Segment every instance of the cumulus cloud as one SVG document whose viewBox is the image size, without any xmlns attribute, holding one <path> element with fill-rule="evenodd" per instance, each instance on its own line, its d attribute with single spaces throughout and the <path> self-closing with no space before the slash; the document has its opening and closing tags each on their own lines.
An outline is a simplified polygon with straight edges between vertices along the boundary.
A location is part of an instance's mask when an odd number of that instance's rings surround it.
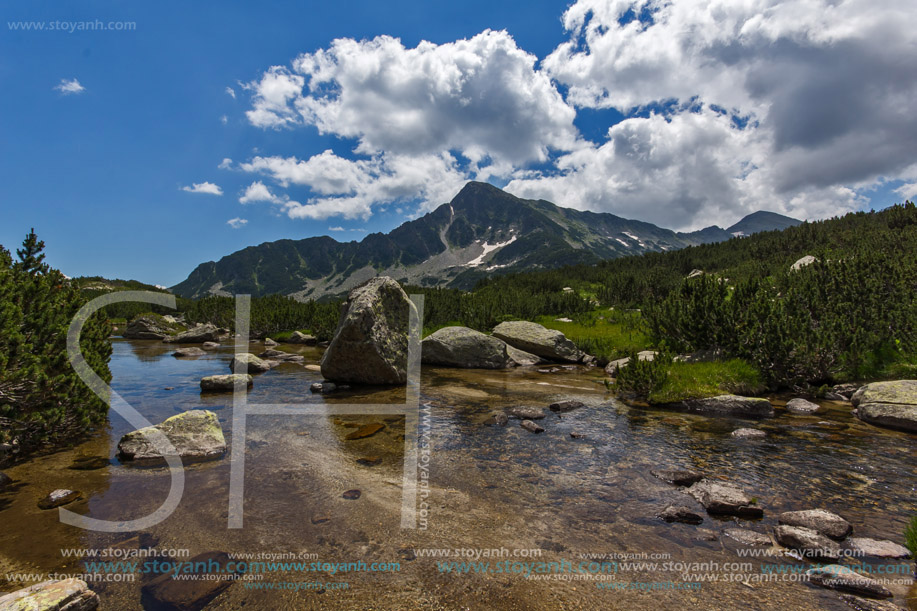
<svg viewBox="0 0 917 611">
<path fill-rule="evenodd" d="M 570 150 L 577 145 L 578 133 L 573 124 L 576 112 L 565 101 L 547 76 L 535 68 L 537 58 L 518 47 L 508 32 L 488 30 L 466 40 L 439 45 L 425 41 L 408 50 L 398 39 L 383 35 L 372 40 L 336 39 L 329 48 L 298 56 L 291 69 L 274 66 L 254 85 L 254 108 L 247 114 L 252 124 L 263 127 L 277 127 L 299 123 L 317 126 L 318 132 L 356 139 L 358 153 L 373 155 L 384 152 L 402 155 L 438 154 L 444 151 L 457 151 L 476 164 L 491 160 L 518 163 L 546 160 L 550 150 Z"/>
<path fill-rule="evenodd" d="M 62 79 L 58 85 L 53 88 L 64 95 L 80 94 L 85 91 L 85 87 L 82 86 L 76 78 L 72 79 Z"/>
<path fill-rule="evenodd" d="M 230 158 L 224 158 L 218 166 L 218 169 L 230 169 L 232 165 L 232 159 Z"/>
<path fill-rule="evenodd" d="M 238 229 L 242 227 L 248 223 L 248 220 L 246 219 L 236 217 L 227 221 L 227 224 L 234 229 Z"/>
<path fill-rule="evenodd" d="M 212 182 L 206 182 L 199 183 L 194 183 L 190 186 L 183 186 L 181 190 L 192 193 L 199 193 L 215 195 L 219 196 L 223 194 L 222 188 Z"/>
<path fill-rule="evenodd" d="M 917 12 L 912 0 L 889 0 L 878 4 L 867 0 L 577 0 L 564 12 L 562 24 L 569 37 L 542 61 L 517 46 L 509 32 L 488 30 L 466 40 L 407 48 L 397 39 L 383 35 L 371 40 L 337 39 L 327 48 L 298 56 L 289 67 L 274 66 L 243 88 L 253 96 L 248 121 L 261 129 L 311 128 L 340 138 L 353 149 L 297 157 L 258 155 L 237 168 L 268 177 L 282 189 L 308 189 L 304 203 L 264 192 L 292 218 L 368 218 L 377 206 L 419 204 L 421 212 L 451 198 L 468 179 L 510 181 L 506 189 L 521 196 L 546 198 L 560 204 L 647 220 L 681 230 L 715 224 L 725 226 L 753 210 L 768 209 L 803 218 L 819 218 L 862 207 L 871 188 L 894 181 L 904 183 L 896 193 L 912 192 L 917 176 L 911 148 L 917 139 L 917 115 L 912 110 L 917 88 L 917 30 L 911 27 Z M 574 123 L 578 109 L 615 109 L 625 117 L 592 143 L 582 138 Z M 602 113 L 590 113 L 588 121 L 600 120 Z"/>
<path fill-rule="evenodd" d="M 239 202 L 243 204 L 259 202 L 283 203 L 283 199 L 273 194 L 263 182 L 259 181 L 255 181 L 247 187 L 243 195 L 239 198 Z"/>
<path fill-rule="evenodd" d="M 236 99 L 236 94 L 235 90 L 231 87 L 227 86 L 225 89 L 226 94 L 233 98 L 234 99 Z"/>
<path fill-rule="evenodd" d="M 846 211 L 865 203 L 857 192 L 884 179 L 917 179 L 909 152 L 917 135 L 917 118 L 907 102 L 917 96 L 917 64 L 903 60 L 917 52 L 917 33 L 908 25 L 916 14 L 913 2 L 898 0 L 877 4 L 861 0 L 756 0 L 752 2 L 693 0 L 666 3 L 661 0 L 578 0 L 564 14 L 564 25 L 571 37 L 544 60 L 543 69 L 568 88 L 567 100 L 580 108 L 615 108 L 645 125 L 629 136 L 645 146 L 651 142 L 640 135 L 652 133 L 655 143 L 645 163 L 632 164 L 633 156 L 622 155 L 621 130 L 611 129 L 608 142 L 587 151 L 588 163 L 575 155 L 561 159 L 562 176 L 522 178 L 512 186 L 522 194 L 551 189 L 554 193 L 592 191 L 592 202 L 603 201 L 611 211 L 637 210 L 648 192 L 663 196 L 654 162 L 676 143 L 690 141 L 709 150 L 690 150 L 670 159 L 668 196 L 653 205 L 668 210 L 682 226 L 699 226 L 717 210 L 734 215 L 757 208 L 777 209 L 810 218 Z M 607 187 L 597 194 L 579 168 L 604 167 L 610 174 L 597 178 Z M 700 121 L 714 126 L 699 132 L 690 127 Z M 666 114 L 664 124 L 650 111 Z M 633 170 L 646 169 L 642 180 Z M 574 197 L 589 206 L 584 195 Z M 700 175 L 711 182 L 693 180 Z M 688 116 L 700 112 L 703 119 Z"/>
<path fill-rule="evenodd" d="M 300 160 L 294 157 L 256 157 L 247 163 L 240 164 L 241 170 L 266 174 L 283 186 L 306 186 L 316 195 L 304 203 L 276 198 L 270 201 L 282 204 L 283 210 L 290 218 L 322 219 L 339 216 L 347 219 L 370 218 L 375 207 L 398 202 L 419 202 L 422 209 L 430 209 L 451 199 L 468 179 L 465 173 L 457 167 L 457 160 L 449 154 L 415 156 L 381 155 L 368 159 L 349 160 L 326 151 L 306 160 Z M 261 182 L 255 182 L 250 189 L 258 185 L 256 193 L 262 194 L 268 190 Z"/>
</svg>

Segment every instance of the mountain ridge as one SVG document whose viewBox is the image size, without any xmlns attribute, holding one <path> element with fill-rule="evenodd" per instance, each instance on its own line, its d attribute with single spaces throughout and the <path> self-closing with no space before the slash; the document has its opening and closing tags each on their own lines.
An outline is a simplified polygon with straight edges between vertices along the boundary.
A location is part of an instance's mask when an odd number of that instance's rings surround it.
<svg viewBox="0 0 917 611">
<path fill-rule="evenodd" d="M 672 250 L 694 245 L 727 240 L 734 236 L 801 223 L 795 219 L 768 212 L 752 213 L 728 229 L 713 226 L 689 233 L 675 232 L 646 222 L 626 219 L 615 215 L 564 208 L 547 201 L 520 199 L 487 183 L 468 182 L 451 201 L 418 218 L 404 223 L 387 233 L 370 233 L 362 241 L 340 242 L 326 235 L 297 240 L 283 239 L 244 248 L 218 260 L 200 264 L 172 291 L 184 297 L 197 298 L 212 294 L 249 293 L 253 295 L 280 293 L 303 299 L 315 299 L 342 294 L 373 276 L 384 274 L 410 284 L 471 288 L 478 280 L 491 274 L 554 268 L 569 264 L 588 263 L 646 252 Z"/>
</svg>

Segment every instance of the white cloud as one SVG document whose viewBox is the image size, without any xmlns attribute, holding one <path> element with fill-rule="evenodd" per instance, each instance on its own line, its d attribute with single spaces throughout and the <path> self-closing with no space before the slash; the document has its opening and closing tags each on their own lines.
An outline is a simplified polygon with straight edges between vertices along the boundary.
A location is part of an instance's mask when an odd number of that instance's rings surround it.
<svg viewBox="0 0 917 611">
<path fill-rule="evenodd" d="M 228 158 L 224 158 L 218 166 L 217 165 L 218 169 L 230 169 L 232 165 L 232 159 Z"/>
<path fill-rule="evenodd" d="M 228 116 L 224 114 L 220 118 L 221 123 L 225 126 L 228 122 Z"/>
<path fill-rule="evenodd" d="M 343 227 L 339 226 L 334 226 L 332 227 L 328 227 L 328 231 L 337 232 L 342 232 L 346 230 Z"/>
<path fill-rule="evenodd" d="M 894 190 L 894 192 L 904 199 L 912 201 L 917 199 L 917 182 L 903 184 Z"/>
<path fill-rule="evenodd" d="M 201 193 L 215 195 L 219 196 L 223 194 L 222 189 L 216 184 L 205 181 L 201 183 L 195 183 L 191 186 L 185 186 L 181 188 L 181 190 L 192 193 Z"/>
<path fill-rule="evenodd" d="M 248 223 L 249 220 L 236 217 L 227 221 L 227 224 L 231 226 L 234 229 L 238 229 L 242 227 Z"/>
<path fill-rule="evenodd" d="M 68 80 L 66 79 L 61 79 L 60 83 L 53 88 L 65 95 L 79 94 L 85 91 L 85 87 L 82 86 L 76 78 Z"/>
<path fill-rule="evenodd" d="M 469 178 L 458 166 L 455 158 L 446 152 L 440 155 L 406 156 L 384 154 L 368 159 L 351 160 L 340 157 L 328 150 L 305 161 L 292 157 L 255 157 L 251 162 L 239 164 L 241 170 L 266 174 L 285 187 L 291 185 L 309 187 L 316 195 L 304 204 L 296 201 L 285 201 L 272 195 L 260 181 L 253 183 L 246 192 L 246 198 L 252 192 L 252 198 L 283 204 L 283 209 L 290 218 L 324 219 L 338 216 L 349 219 L 371 217 L 374 207 L 390 203 L 419 201 L 422 209 L 431 209 L 451 199 Z"/>
<path fill-rule="evenodd" d="M 577 146 L 578 133 L 572 122 L 576 112 L 568 105 L 546 75 L 534 69 L 537 58 L 519 48 L 507 32 L 486 30 L 470 39 L 439 45 L 423 41 L 414 49 L 405 48 L 399 40 L 385 35 L 369 40 L 335 39 L 330 48 L 298 56 L 291 70 L 276 66 L 264 74 L 260 82 L 254 83 L 254 108 L 247 114 L 252 124 L 267 128 L 304 123 L 316 126 L 320 132 L 358 140 L 357 152 L 371 156 L 383 152 L 401 155 L 427 155 L 456 150 L 477 165 L 498 162 L 520 163 L 546 160 L 549 150 L 571 150 Z"/>
<path fill-rule="evenodd" d="M 235 90 L 231 87 L 227 86 L 225 89 L 225 92 L 234 99 L 236 99 L 236 94 Z"/>
<path fill-rule="evenodd" d="M 418 201 L 423 211 L 450 199 L 467 180 L 510 179 L 507 189 L 521 196 L 543 197 L 561 204 L 647 220 L 680 230 L 716 223 L 725 226 L 753 210 L 768 209 L 803 218 L 820 218 L 864 206 L 870 189 L 893 180 L 905 183 L 898 192 L 912 191 L 917 179 L 912 150 L 917 137 L 917 63 L 906 61 L 917 52 L 916 7 L 912 0 L 678 0 L 577 0 L 564 12 L 563 25 L 570 37 L 541 62 L 518 46 L 508 32 L 487 30 L 466 40 L 406 48 L 398 39 L 382 36 L 369 40 L 337 39 L 327 48 L 298 56 L 289 67 L 274 66 L 243 88 L 253 95 L 247 118 L 255 126 L 271 129 L 309 127 L 354 143 L 347 154 L 330 150 L 298 157 L 259 154 L 237 169 L 266 176 L 284 189 L 309 189 L 304 204 L 266 191 L 290 218 L 367 218 L 383 206 L 405 207 Z M 573 122 L 578 109 L 615 109 L 627 118 L 594 142 L 583 140 Z M 603 113 L 589 113 L 584 121 L 600 121 Z"/>
<path fill-rule="evenodd" d="M 892 0 L 878 4 L 864 0 L 751 0 L 743 3 L 724 0 L 636 0 L 578 0 L 563 16 L 570 38 L 543 61 L 543 69 L 568 88 L 568 100 L 579 107 L 616 109 L 628 115 L 634 107 L 657 108 L 669 102 L 665 125 L 654 118 L 636 119 L 627 136 L 653 152 L 639 161 L 639 153 L 610 155 L 609 142 L 584 153 L 607 172 L 597 179 L 605 188 L 587 185 L 587 176 L 579 176 L 568 157 L 563 177 L 525 177 L 512 186 L 521 193 L 550 190 L 560 196 L 568 186 L 580 205 L 594 207 L 600 202 L 610 211 L 638 211 L 635 204 L 643 199 L 648 208 L 639 218 L 661 217 L 668 210 L 687 227 L 762 207 L 813 218 L 842 212 L 865 203 L 859 194 L 885 179 L 917 180 L 910 152 L 917 137 L 917 119 L 908 101 L 917 97 L 917 64 L 901 61 L 917 50 L 917 33 L 909 25 L 917 15 L 917 7 L 910 0 Z M 691 143 L 678 155 L 667 159 L 672 166 L 664 172 L 652 164 L 680 142 Z M 717 125 L 699 132 L 690 126 L 699 121 Z M 618 129 L 616 151 L 627 147 Z M 720 108 L 726 116 L 710 117 L 711 108 Z M 706 120 L 689 117 L 701 107 Z M 654 192 L 661 198 L 654 203 L 645 195 Z M 743 117 L 732 126 L 731 117 Z"/>
<path fill-rule="evenodd" d="M 243 204 L 258 202 L 283 203 L 283 199 L 275 195 L 260 181 L 255 181 L 247 187 L 245 193 L 239 198 L 239 202 Z"/>
</svg>

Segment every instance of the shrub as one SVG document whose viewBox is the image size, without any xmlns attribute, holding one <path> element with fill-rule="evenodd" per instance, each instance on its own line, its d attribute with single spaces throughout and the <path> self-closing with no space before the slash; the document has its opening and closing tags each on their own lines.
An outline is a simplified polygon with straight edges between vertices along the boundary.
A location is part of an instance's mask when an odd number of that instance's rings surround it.
<svg viewBox="0 0 917 611">
<path fill-rule="evenodd" d="M 14 444 L 22 456 L 40 447 L 57 444 L 76 436 L 105 421 L 108 405 L 83 384 L 69 363 L 66 347 L 67 332 L 72 318 L 85 302 L 78 289 L 62 274 L 44 263 L 43 244 L 32 230 L 17 253 L 18 261 L 14 262 L 8 251 L 0 247 L 0 441 Z M 110 324 L 98 313 L 84 324 L 81 339 L 81 349 L 88 365 L 106 382 L 111 380 L 108 364 L 111 355 Z"/>
</svg>

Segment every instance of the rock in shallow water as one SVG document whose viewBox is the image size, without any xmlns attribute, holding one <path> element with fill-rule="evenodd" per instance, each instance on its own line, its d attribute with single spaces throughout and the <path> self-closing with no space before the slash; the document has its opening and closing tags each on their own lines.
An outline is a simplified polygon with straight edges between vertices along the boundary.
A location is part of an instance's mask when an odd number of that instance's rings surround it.
<svg viewBox="0 0 917 611">
<path fill-rule="evenodd" d="M 879 582 L 873 579 L 854 572 L 851 568 L 834 564 L 807 570 L 806 574 L 812 583 L 829 588 L 875 598 L 892 598 L 892 593 Z"/>
<path fill-rule="evenodd" d="M 682 505 L 669 505 L 660 512 L 657 516 L 669 523 L 676 522 L 696 525 L 703 523 L 703 517 L 690 508 Z"/>
<path fill-rule="evenodd" d="M 766 438 L 766 432 L 756 429 L 746 428 L 742 428 L 736 430 L 731 433 L 731 436 L 736 438 L 743 439 L 762 439 Z"/>
<path fill-rule="evenodd" d="M 807 558 L 824 558 L 834 560 L 840 556 L 840 546 L 834 541 L 812 529 L 803 527 L 780 525 L 774 529 L 775 538 L 779 544 L 787 548 L 795 550 Z"/>
<path fill-rule="evenodd" d="M 523 420 L 520 424 L 521 427 L 530 432 L 536 434 L 544 432 L 545 429 L 533 421 L 531 420 Z"/>
<path fill-rule="evenodd" d="M 409 315 L 413 306 L 397 282 L 387 277 L 377 277 L 352 291 L 343 307 L 343 314 L 330 345 L 322 357 L 321 366 L 323 376 L 330 381 L 372 385 L 404 385 L 407 379 L 408 333 Z"/>
<path fill-rule="evenodd" d="M 236 364 L 239 363 L 243 371 L 249 374 L 262 373 L 271 369 L 270 363 L 262 359 L 251 353 L 242 353 L 237 355 L 231 360 L 230 365 L 231 371 L 236 372 Z"/>
<path fill-rule="evenodd" d="M 0 610 L 7 611 L 91 611 L 99 607 L 99 596 L 89 588 L 83 580 L 72 578 L 60 580 L 49 580 L 0 596 Z"/>
<path fill-rule="evenodd" d="M 211 392 L 220 392 L 233 391 L 237 380 L 243 383 L 246 388 L 251 388 L 253 385 L 253 379 L 251 375 L 245 374 L 228 374 L 222 375 L 207 376 L 201 380 L 200 385 L 202 391 Z"/>
<path fill-rule="evenodd" d="M 188 348 L 180 348 L 176 350 L 172 353 L 172 356 L 180 358 L 183 357 L 195 357 L 202 356 L 207 354 L 207 352 L 200 348 L 194 347 L 190 347 Z"/>
<path fill-rule="evenodd" d="M 684 469 L 668 470 L 654 469 L 650 471 L 653 476 L 670 484 L 678 486 L 690 486 L 702 480 L 704 476 L 699 473 Z"/>
<path fill-rule="evenodd" d="M 811 414 L 817 412 L 820 408 L 818 405 L 803 398 L 795 398 L 786 403 L 786 409 L 790 412 L 800 414 Z"/>
<path fill-rule="evenodd" d="M 347 440 L 356 440 L 369 437 L 375 434 L 385 428 L 385 425 L 381 423 L 370 423 L 360 427 L 355 431 L 349 434 L 344 438 Z"/>
<path fill-rule="evenodd" d="M 771 538 L 767 535 L 746 529 L 734 528 L 730 528 L 723 531 L 725 535 L 736 541 L 745 545 L 756 547 L 772 546 Z"/>
<path fill-rule="evenodd" d="M 906 609 L 886 600 L 871 600 L 848 594 L 840 594 L 839 598 L 855 611 L 907 611 Z"/>
<path fill-rule="evenodd" d="M 744 491 L 732 484 L 717 482 L 708 479 L 704 479 L 690 487 L 687 492 L 705 507 L 708 513 L 715 515 L 731 515 L 748 518 L 759 518 L 763 516 L 763 509 L 753 505 L 751 500 Z"/>
<path fill-rule="evenodd" d="M 509 408 L 506 411 L 507 416 L 513 418 L 532 420 L 542 419 L 546 417 L 546 415 L 543 409 L 535 407 L 523 406 L 519 406 L 515 407 Z"/>
<path fill-rule="evenodd" d="M 575 410 L 586 406 L 585 404 L 579 401 L 573 400 L 565 400 L 550 404 L 549 409 L 554 412 L 563 413 Z"/>
<path fill-rule="evenodd" d="M 896 381 L 879 382 L 868 384 L 862 387 L 851 397 L 851 401 L 856 408 L 856 415 L 862 421 L 879 426 L 917 433 L 917 380 L 902 380 Z"/>
<path fill-rule="evenodd" d="M 466 327 L 453 326 L 439 329 L 422 340 L 422 363 L 427 364 L 462 368 L 503 369 L 516 365 L 508 353 L 506 342 Z"/>
<path fill-rule="evenodd" d="M 209 324 L 203 324 L 173 336 L 167 337 L 162 341 L 169 343 L 195 343 L 214 342 L 218 340 L 221 334 L 219 329 L 213 325 Z"/>
<path fill-rule="evenodd" d="M 746 397 L 735 395 L 721 395 L 716 397 L 688 400 L 679 404 L 691 411 L 709 415 L 739 417 L 770 417 L 774 415 L 774 408 L 768 400 L 763 398 Z"/>
<path fill-rule="evenodd" d="M 123 436 L 118 445 L 119 457 L 122 461 L 140 464 L 163 464 L 165 460 L 153 441 L 153 431 L 163 432 L 178 455 L 186 462 L 193 462 L 216 459 L 222 457 L 226 450 L 225 438 L 217 417 L 213 412 L 204 410 L 191 410 L 167 419 L 158 425 L 137 430 Z"/>
<path fill-rule="evenodd" d="M 81 492 L 67 489 L 57 489 L 51 492 L 38 503 L 38 507 L 43 510 L 47 510 L 59 507 L 75 501 L 81 498 Z"/>
<path fill-rule="evenodd" d="M 156 577 L 144 585 L 141 590 L 143 609 L 160 609 L 172 611 L 199 611 L 225 590 L 231 586 L 239 576 L 237 572 L 228 570 L 230 557 L 224 552 L 211 551 L 200 554 L 184 561 L 182 563 L 194 569 L 191 573 L 181 572 L 182 579 L 176 579 L 174 572 L 167 572 Z M 188 579 L 192 575 L 198 575 L 199 579 Z"/>
<path fill-rule="evenodd" d="M 833 512 L 821 509 L 785 512 L 778 516 L 778 524 L 808 528 L 836 540 L 840 540 L 852 533 L 852 527 L 848 521 Z"/>
<path fill-rule="evenodd" d="M 857 554 L 857 558 L 865 557 L 895 559 L 906 559 L 910 557 L 910 553 L 907 548 L 891 541 L 868 538 L 862 538 L 852 537 L 844 543 L 845 549 L 854 550 Z"/>
</svg>

